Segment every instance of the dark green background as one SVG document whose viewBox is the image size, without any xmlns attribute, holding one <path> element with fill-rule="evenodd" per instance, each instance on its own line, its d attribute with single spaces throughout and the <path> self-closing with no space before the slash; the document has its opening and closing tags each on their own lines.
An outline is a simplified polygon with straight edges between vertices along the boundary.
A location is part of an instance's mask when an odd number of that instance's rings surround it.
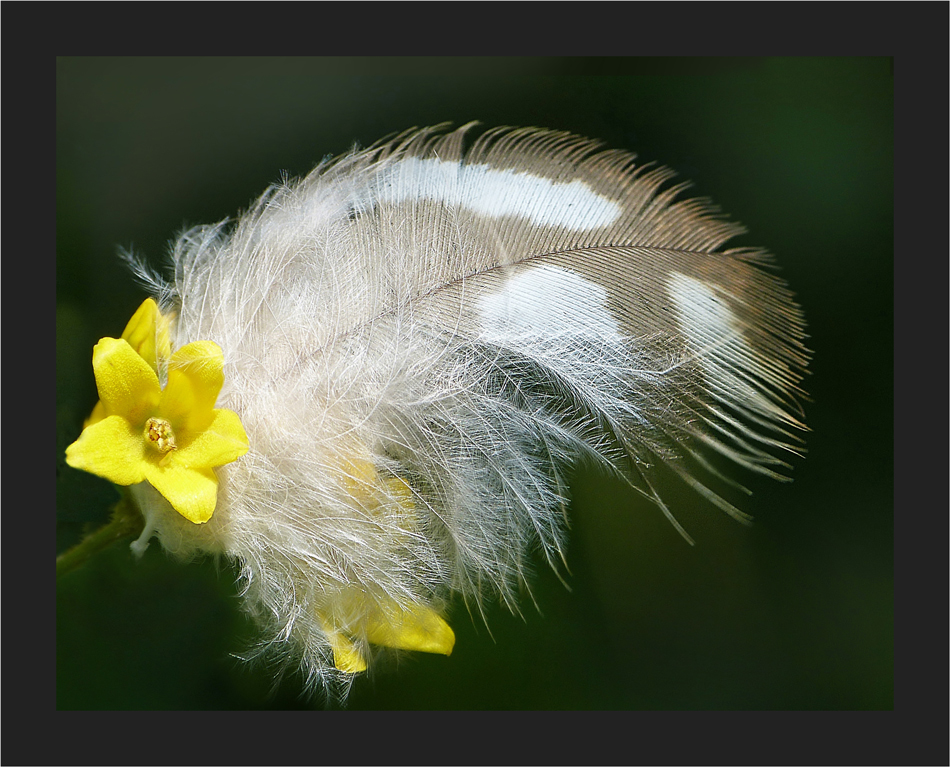
<svg viewBox="0 0 950 767">
<path fill-rule="evenodd" d="M 101 336 L 118 334 L 144 296 L 115 256 L 117 246 L 132 247 L 158 263 L 178 229 L 235 215 L 283 171 L 304 174 L 320 159 L 411 126 L 478 119 L 487 124 L 538 125 L 586 134 L 675 169 L 752 232 L 734 243 L 772 249 L 806 311 L 813 352 L 807 459 L 796 460 L 792 485 L 750 479 L 754 495 L 740 503 L 757 521 L 747 529 L 686 493 L 674 493 L 673 504 L 698 546 L 687 546 L 657 511 L 599 476 L 577 475 L 572 515 L 569 592 L 539 563 L 534 592 L 541 614 L 525 599 L 523 619 L 498 608 L 488 617 L 491 633 L 457 604 L 450 618 L 458 639 L 452 658 L 412 654 L 354 686 L 350 708 L 890 709 L 893 705 L 893 83 L 889 59 L 851 58 L 734 60 L 62 58 L 57 68 L 57 551 L 77 541 L 84 525 L 99 526 L 116 496 L 108 483 L 65 467 L 61 455 L 96 400 L 90 349 Z M 233 658 L 255 635 L 241 613 L 231 572 L 206 561 L 183 565 L 166 557 L 155 542 L 139 563 L 120 545 L 57 584 L 57 701 L 59 709 L 321 708 L 300 698 L 297 680 L 286 678 L 274 690 L 268 669 L 246 667 Z"/>
</svg>

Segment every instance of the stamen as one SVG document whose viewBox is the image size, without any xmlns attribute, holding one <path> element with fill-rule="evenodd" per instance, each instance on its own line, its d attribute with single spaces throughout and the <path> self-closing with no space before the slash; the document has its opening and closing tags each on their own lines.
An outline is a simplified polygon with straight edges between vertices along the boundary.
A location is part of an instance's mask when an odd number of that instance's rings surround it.
<svg viewBox="0 0 950 767">
<path fill-rule="evenodd" d="M 163 453 L 167 453 L 176 449 L 175 436 L 170 423 L 164 419 L 152 417 L 147 422 L 145 428 L 145 436 L 148 441 L 153 444 L 156 449 Z"/>
</svg>

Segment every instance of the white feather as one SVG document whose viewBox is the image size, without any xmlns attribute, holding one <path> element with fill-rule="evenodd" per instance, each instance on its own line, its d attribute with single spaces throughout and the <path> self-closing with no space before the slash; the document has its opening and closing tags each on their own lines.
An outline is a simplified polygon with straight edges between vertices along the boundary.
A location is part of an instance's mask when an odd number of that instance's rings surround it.
<svg viewBox="0 0 950 767">
<path fill-rule="evenodd" d="M 154 287 L 164 309 L 177 312 L 173 346 L 208 338 L 224 349 L 226 381 L 218 405 L 238 412 L 250 440 L 248 455 L 218 470 L 221 483 L 217 508 L 207 525 L 192 525 L 147 488 L 137 493 L 152 532 L 175 554 L 219 553 L 239 564 L 248 609 L 262 622 L 268 646 L 296 659 L 311 683 L 350 680 L 336 668 L 323 617 L 335 610 L 364 655 L 374 651 L 356 615 L 340 616 L 340 603 L 355 588 L 377 606 L 389 599 L 442 611 L 456 592 L 474 605 L 499 597 L 513 608 L 537 549 L 554 565 L 563 555 L 567 493 L 561 473 L 572 460 L 593 459 L 625 478 L 672 516 L 652 489 L 649 466 L 665 462 L 715 503 L 740 516 L 696 477 L 700 448 L 711 448 L 749 468 L 772 473 L 775 448 L 793 448 L 797 386 L 806 363 L 801 313 L 780 281 L 765 270 L 761 252 L 718 250 L 740 228 L 714 216 L 703 203 L 675 201 L 679 188 L 660 189 L 671 173 L 636 169 L 631 156 L 567 134 L 531 129 L 488 131 L 466 151 L 470 125 L 449 134 L 424 129 L 323 164 L 302 181 L 273 186 L 231 229 L 223 223 L 186 232 L 174 247 L 172 280 Z"/>
</svg>

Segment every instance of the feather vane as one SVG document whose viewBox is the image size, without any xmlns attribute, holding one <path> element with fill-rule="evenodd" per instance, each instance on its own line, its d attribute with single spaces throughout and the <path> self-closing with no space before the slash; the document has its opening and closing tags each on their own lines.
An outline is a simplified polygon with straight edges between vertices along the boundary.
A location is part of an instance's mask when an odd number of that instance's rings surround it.
<svg viewBox="0 0 950 767">
<path fill-rule="evenodd" d="M 593 461 L 624 478 L 678 525 L 650 481 L 658 465 L 666 465 L 709 500 L 741 520 L 745 515 L 706 486 L 719 472 L 707 457 L 717 453 L 749 470 L 780 478 L 781 452 L 800 452 L 802 377 L 808 362 L 802 313 L 762 250 L 721 248 L 743 228 L 722 218 L 704 201 L 678 199 L 684 185 L 669 186 L 670 170 L 635 165 L 634 156 L 567 133 L 532 128 L 487 130 L 474 140 L 469 126 L 415 130 L 322 164 L 303 180 L 275 185 L 231 228 L 225 223 L 185 231 L 173 248 L 171 280 L 149 279 L 165 313 L 174 313 L 173 347 L 209 338 L 224 350 L 225 382 L 218 405 L 239 413 L 251 446 L 246 456 L 217 470 L 221 485 L 214 517 L 200 527 L 183 519 L 147 484 L 134 489 L 153 535 L 176 554 L 221 553 L 239 564 L 247 607 L 265 627 L 268 647 L 296 660 L 310 682 L 347 685 L 381 646 L 449 653 L 455 640 L 442 617 L 454 593 L 478 608 L 497 597 L 516 610 L 519 588 L 528 582 L 534 551 L 556 568 L 565 557 L 566 467 L 579 460 Z"/>
</svg>

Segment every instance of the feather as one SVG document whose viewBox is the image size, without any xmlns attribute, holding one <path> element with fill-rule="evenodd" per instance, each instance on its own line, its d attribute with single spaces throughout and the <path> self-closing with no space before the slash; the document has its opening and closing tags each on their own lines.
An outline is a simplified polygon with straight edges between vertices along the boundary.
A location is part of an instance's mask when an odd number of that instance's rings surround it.
<svg viewBox="0 0 950 767">
<path fill-rule="evenodd" d="M 801 311 L 762 250 L 721 248 L 743 230 L 703 201 L 678 199 L 684 185 L 670 186 L 671 170 L 635 165 L 634 156 L 570 134 L 534 128 L 488 130 L 473 140 L 472 126 L 415 130 L 323 163 L 304 179 L 272 186 L 233 226 L 225 222 L 184 232 L 173 248 L 169 281 L 140 269 L 172 324 L 172 348 L 207 338 L 222 347 L 225 382 L 217 404 L 239 414 L 251 447 L 244 457 L 217 470 L 220 486 L 213 518 L 198 526 L 180 515 L 146 482 L 132 489 L 148 523 L 139 550 L 153 534 L 174 555 L 220 554 L 238 564 L 246 606 L 264 629 L 262 646 L 296 662 L 311 685 L 344 688 L 383 646 L 450 653 L 453 638 L 442 616 L 456 593 L 477 609 L 496 598 L 514 609 L 537 550 L 556 568 L 564 558 L 568 467 L 579 460 L 597 462 L 652 501 L 684 532 L 654 488 L 654 473 L 664 464 L 707 499 L 741 520 L 746 516 L 706 486 L 720 472 L 708 458 L 716 453 L 750 471 L 781 478 L 782 454 L 800 452 L 802 377 L 808 362 Z"/>
</svg>

